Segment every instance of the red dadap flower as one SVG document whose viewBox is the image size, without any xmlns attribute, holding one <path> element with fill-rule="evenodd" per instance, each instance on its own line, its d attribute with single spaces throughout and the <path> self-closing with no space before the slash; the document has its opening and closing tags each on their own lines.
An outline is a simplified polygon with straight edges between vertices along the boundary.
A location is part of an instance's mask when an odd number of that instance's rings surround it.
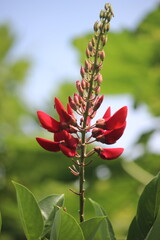
<svg viewBox="0 0 160 240">
<path fill-rule="evenodd" d="M 78 139 L 73 137 L 69 132 L 75 132 L 77 131 L 76 126 L 77 126 L 76 119 L 74 116 L 73 112 L 69 104 L 67 106 L 67 112 L 65 109 L 61 102 L 60 102 L 58 98 L 55 98 L 55 106 L 56 110 L 59 115 L 60 121 L 58 121 L 53 118 L 47 114 L 41 111 L 38 111 L 37 114 L 40 122 L 43 128 L 47 129 L 50 132 L 54 133 L 54 141 L 51 141 L 46 139 L 40 138 L 36 138 L 37 142 L 41 145 L 40 146 L 49 151 L 55 152 L 62 151 L 64 155 L 65 155 L 69 157 L 73 157 L 77 154 L 76 150 L 78 143 Z"/>
<path fill-rule="evenodd" d="M 47 114 L 41 111 L 38 111 L 37 114 L 40 122 L 43 128 L 47 129 L 50 133 L 51 132 L 55 133 L 60 131 L 64 129 L 65 129 L 69 132 L 76 132 L 76 130 L 75 126 L 77 125 L 76 120 L 74 116 L 73 112 L 69 104 L 67 106 L 67 112 L 65 109 L 61 102 L 60 102 L 58 98 L 55 98 L 55 106 L 56 110 L 59 115 L 60 119 L 60 121 L 58 121 L 53 118 Z"/>
<path fill-rule="evenodd" d="M 92 136 L 98 141 L 107 144 L 114 144 L 122 135 L 124 131 L 126 126 L 127 108 L 126 106 L 125 106 L 120 109 L 113 115 L 111 116 L 110 106 L 108 109 L 107 109 L 102 119 L 97 120 L 96 125 L 96 129 L 95 127 L 92 131 Z M 115 148 L 111 149 L 103 148 L 96 147 L 95 149 L 94 147 L 94 151 L 98 153 L 99 156 L 103 159 L 108 159 L 106 160 L 114 159 L 121 155 L 124 149 L 122 148 Z"/>
<path fill-rule="evenodd" d="M 77 138 L 74 138 L 71 134 L 64 130 L 61 130 L 63 131 L 54 134 L 54 140 L 56 141 L 52 141 L 45 139 L 37 137 L 36 139 L 37 141 L 40 145 L 42 147 L 46 150 L 54 152 L 62 151 L 64 155 L 66 155 L 68 157 L 73 157 L 77 154 L 76 150 L 78 143 L 79 142 Z"/>
<path fill-rule="evenodd" d="M 105 160 L 110 160 L 114 159 L 118 157 L 123 153 L 124 149 L 122 148 L 106 148 L 96 147 L 95 146 L 94 151 L 97 152 L 100 157 Z"/>
</svg>

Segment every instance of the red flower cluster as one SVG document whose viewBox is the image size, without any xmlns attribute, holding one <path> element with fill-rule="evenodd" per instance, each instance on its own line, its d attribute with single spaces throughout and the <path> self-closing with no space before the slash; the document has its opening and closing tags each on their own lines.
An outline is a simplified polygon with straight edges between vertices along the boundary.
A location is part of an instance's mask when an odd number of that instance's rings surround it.
<svg viewBox="0 0 160 240">
<path fill-rule="evenodd" d="M 77 155 L 77 151 L 80 141 L 77 133 L 75 138 L 72 134 L 80 132 L 82 126 L 77 124 L 77 121 L 73 113 L 72 108 L 75 108 L 75 101 L 69 97 L 69 102 L 67 105 L 67 111 L 61 102 L 55 97 L 55 108 L 59 116 L 60 121 L 56 120 L 47 114 L 41 111 L 37 112 L 39 120 L 43 128 L 47 129 L 50 132 L 54 133 L 54 141 L 52 141 L 37 137 L 37 142 L 45 149 L 49 151 L 55 152 L 62 151 L 65 156 L 69 157 L 73 157 Z M 105 144 L 114 144 L 122 135 L 126 126 L 127 107 L 125 106 L 118 110 L 115 114 L 111 116 L 111 112 L 109 107 L 102 118 L 96 121 L 96 125 L 90 126 L 90 117 L 88 117 L 87 124 L 87 131 L 92 129 L 91 137 L 95 138 L 95 140 Z M 120 156 L 123 152 L 123 148 L 107 148 L 95 147 L 93 152 L 97 152 L 99 156 L 103 159 L 108 159 L 106 160 L 114 159 Z M 103 100 L 103 96 L 96 99 L 96 104 L 90 109 L 91 115 L 99 108 Z M 75 99 L 81 98 L 77 93 L 74 98 Z"/>
<path fill-rule="evenodd" d="M 42 138 L 36 138 L 37 142 L 45 149 L 49 151 L 55 152 L 62 151 L 65 156 L 70 157 L 74 157 L 77 153 L 76 151 L 79 140 L 71 135 L 70 132 L 77 132 L 77 128 L 76 127 L 77 125 L 76 120 L 73 114 L 73 112 L 69 104 L 67 106 L 67 112 L 61 102 L 56 98 L 55 99 L 55 107 L 59 115 L 60 121 L 57 121 L 46 113 L 39 111 L 37 112 L 39 120 L 43 128 L 47 129 L 50 132 L 54 133 L 54 141 L 47 140 Z"/>
</svg>

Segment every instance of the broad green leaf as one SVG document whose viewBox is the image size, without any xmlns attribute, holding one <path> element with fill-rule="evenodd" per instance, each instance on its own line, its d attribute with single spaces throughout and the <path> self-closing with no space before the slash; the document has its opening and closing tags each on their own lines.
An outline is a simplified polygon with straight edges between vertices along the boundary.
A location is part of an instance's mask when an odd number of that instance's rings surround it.
<svg viewBox="0 0 160 240">
<path fill-rule="evenodd" d="M 0 231 L 1 233 L 2 221 L 1 212 L 0 214 Z"/>
<path fill-rule="evenodd" d="M 104 219 L 105 218 L 107 217 L 103 216 L 101 217 L 96 217 L 85 221 L 80 224 L 81 227 L 85 238 L 87 240 L 93 240 L 95 239 L 95 235 L 97 231 L 99 228 L 99 227 Z"/>
<path fill-rule="evenodd" d="M 73 217 L 61 209 L 59 209 L 56 214 L 52 228 L 50 239 L 51 240 L 85 240 L 82 230 L 79 225 Z"/>
<path fill-rule="evenodd" d="M 131 225 L 129 229 L 127 240 L 144 240 L 152 227 L 153 227 L 156 218 L 157 218 L 159 206 L 160 206 L 160 174 L 158 174 L 145 188 L 141 196 L 140 197 L 137 210 L 137 214 L 133 221 L 132 221 Z M 137 232 L 139 233 L 137 236 Z"/>
<path fill-rule="evenodd" d="M 99 228 L 100 234 L 100 240 L 116 240 L 116 238 L 115 238 L 112 226 L 107 216 L 102 222 Z M 107 215 L 103 208 L 96 202 L 91 199 L 88 200 L 92 203 L 92 204 L 94 208 L 96 216 L 105 216 Z"/>
<path fill-rule="evenodd" d="M 14 185 L 16 190 L 17 196 L 18 206 L 20 217 L 22 224 L 27 240 L 38 240 L 42 233 L 43 229 L 43 218 L 39 207 L 34 196 L 33 195 L 27 188 L 20 184 L 15 182 L 13 182 Z"/>
<path fill-rule="evenodd" d="M 54 206 L 62 207 L 64 203 L 64 194 L 60 194 L 62 195 L 55 195 L 47 196 L 47 197 L 43 199 L 38 203 L 45 221 L 44 224 L 43 236 L 45 236 L 51 229 L 51 227 L 53 223 L 55 215 L 58 209 L 58 208 Z"/>
<path fill-rule="evenodd" d="M 149 232 L 146 238 L 144 239 L 147 240 L 152 240 L 159 239 L 160 237 L 160 207 L 158 213 L 158 214 L 156 219 L 153 225 L 153 226 Z"/>
</svg>

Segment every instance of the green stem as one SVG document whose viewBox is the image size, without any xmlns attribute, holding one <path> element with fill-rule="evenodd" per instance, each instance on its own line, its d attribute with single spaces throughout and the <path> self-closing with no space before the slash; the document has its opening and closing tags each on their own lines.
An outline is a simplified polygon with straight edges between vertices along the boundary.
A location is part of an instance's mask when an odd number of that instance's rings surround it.
<svg viewBox="0 0 160 240">
<path fill-rule="evenodd" d="M 89 91 L 88 92 L 86 109 L 84 114 L 84 118 L 82 130 L 81 141 L 81 150 L 80 161 L 79 174 L 80 172 L 79 179 L 79 183 L 80 203 L 80 208 L 79 212 L 80 222 L 82 222 L 84 221 L 84 217 L 85 199 L 85 190 L 84 186 L 85 180 L 85 164 L 86 146 L 86 142 L 85 144 L 86 136 L 86 131 L 88 114 L 90 106 L 90 100 L 92 92 L 93 86 L 93 82 L 96 69 L 98 60 L 98 54 L 100 42 L 101 37 L 105 21 L 103 23 L 101 32 L 100 32 L 97 40 L 96 49 L 94 60 L 94 64 L 93 70 L 91 75 Z"/>
</svg>

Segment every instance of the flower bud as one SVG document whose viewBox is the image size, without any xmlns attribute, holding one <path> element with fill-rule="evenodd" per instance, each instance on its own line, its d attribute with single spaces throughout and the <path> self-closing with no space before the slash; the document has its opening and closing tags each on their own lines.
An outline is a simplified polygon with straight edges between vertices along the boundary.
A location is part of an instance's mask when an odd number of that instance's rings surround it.
<svg viewBox="0 0 160 240">
<path fill-rule="evenodd" d="M 98 73 L 97 76 L 96 80 L 98 85 L 100 85 L 102 82 L 103 81 L 102 74 Z"/>
<path fill-rule="evenodd" d="M 77 107 L 75 103 L 71 97 L 69 95 L 69 104 L 71 108 L 75 111 L 77 110 Z"/>
<path fill-rule="evenodd" d="M 100 13 L 100 18 L 104 18 L 105 16 L 105 11 L 101 10 Z"/>
<path fill-rule="evenodd" d="M 91 51 L 93 50 L 93 46 L 91 40 L 88 44 L 88 48 L 90 52 Z"/>
<path fill-rule="evenodd" d="M 82 88 L 85 89 L 86 87 L 86 83 L 84 79 L 82 79 L 81 84 Z"/>
<path fill-rule="evenodd" d="M 94 30 L 96 33 L 99 29 L 99 22 L 97 20 L 94 25 Z"/>
<path fill-rule="evenodd" d="M 90 118 L 93 119 L 95 116 L 96 115 L 96 111 L 94 111 L 90 114 Z"/>
<path fill-rule="evenodd" d="M 101 36 L 101 41 L 103 45 L 104 47 L 107 41 L 107 37 L 104 35 Z"/>
<path fill-rule="evenodd" d="M 103 61 L 105 57 L 105 53 L 104 50 L 100 52 L 99 51 L 99 56 L 102 61 Z"/>
<path fill-rule="evenodd" d="M 74 96 L 74 101 L 77 106 L 80 106 L 79 98 L 78 94 L 75 93 Z M 77 86 L 77 81 L 76 84 Z M 78 91 L 78 86 L 77 89 Z"/>
<path fill-rule="evenodd" d="M 84 91 L 81 85 L 80 81 L 76 81 L 76 87 L 81 97 L 82 95 L 83 97 L 83 93 Z"/>
<path fill-rule="evenodd" d="M 93 108 L 93 111 L 97 111 L 98 109 L 102 103 L 104 98 L 104 95 L 102 95 L 102 96 L 98 98 Z"/>
<path fill-rule="evenodd" d="M 105 31 L 108 32 L 110 28 L 110 23 L 106 23 L 104 27 Z"/>
<path fill-rule="evenodd" d="M 89 69 L 90 71 L 91 65 L 86 59 L 85 61 L 85 70 L 87 73 Z"/>
<path fill-rule="evenodd" d="M 95 46 L 95 38 L 93 36 L 92 41 L 92 46 Z"/>
<path fill-rule="evenodd" d="M 88 59 L 90 56 L 90 52 L 88 48 L 86 48 L 86 55 Z"/>
<path fill-rule="evenodd" d="M 100 92 L 100 86 L 98 86 L 97 88 L 96 86 L 95 93 L 97 96 Z"/>
<path fill-rule="evenodd" d="M 81 67 L 80 69 L 80 73 L 83 78 L 85 74 L 85 70 L 84 67 Z"/>
<path fill-rule="evenodd" d="M 110 9 L 111 5 L 108 3 L 106 3 L 104 7 L 105 9 L 106 10 Z"/>
</svg>

